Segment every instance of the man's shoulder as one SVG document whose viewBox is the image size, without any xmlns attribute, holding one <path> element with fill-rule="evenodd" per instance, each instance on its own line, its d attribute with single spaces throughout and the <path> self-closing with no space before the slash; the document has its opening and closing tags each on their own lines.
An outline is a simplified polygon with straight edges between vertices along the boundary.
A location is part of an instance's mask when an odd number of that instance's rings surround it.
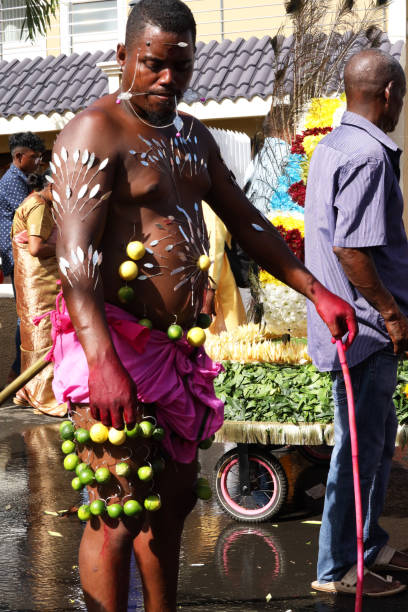
<svg viewBox="0 0 408 612">
<path fill-rule="evenodd" d="M 385 155 L 385 150 L 380 141 L 375 138 L 365 130 L 353 125 L 345 124 L 341 124 L 323 138 L 319 145 L 331 150 L 343 163 L 360 165 L 362 163 L 376 160 L 380 163 L 384 161 Z"/>
<path fill-rule="evenodd" d="M 116 131 L 117 132 L 118 123 L 112 108 L 111 94 L 96 101 L 76 115 L 61 132 L 58 140 L 68 140 L 79 135 L 88 137 L 91 141 L 94 138 L 99 139 L 108 137 Z"/>
</svg>

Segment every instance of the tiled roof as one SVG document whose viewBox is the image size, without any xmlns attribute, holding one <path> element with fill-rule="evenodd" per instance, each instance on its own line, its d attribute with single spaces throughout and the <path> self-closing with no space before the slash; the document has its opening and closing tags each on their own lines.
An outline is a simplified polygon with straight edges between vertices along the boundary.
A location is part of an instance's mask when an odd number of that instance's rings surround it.
<svg viewBox="0 0 408 612">
<path fill-rule="evenodd" d="M 7 61 L 0 61 L 0 115 L 4 117 L 42 114 L 48 115 L 52 112 L 62 113 L 66 111 L 77 112 L 108 92 L 108 77 L 95 65 L 100 62 L 113 60 L 115 55 L 114 51 L 55 56 L 42 58 Z M 273 93 L 274 77 L 273 67 L 275 58 L 270 37 L 260 39 L 253 37 L 247 40 L 240 38 L 233 41 L 225 40 L 221 42 L 198 43 L 195 66 L 190 88 L 198 97 L 220 102 L 227 98 L 234 100 L 241 97 L 250 100 L 256 96 L 265 98 Z M 383 33 L 379 47 L 399 59 L 403 44 L 403 40 L 392 44 Z M 354 47 L 354 51 L 371 46 L 367 39 L 363 38 Z"/>
<path fill-rule="evenodd" d="M 77 112 L 108 92 L 108 83 L 106 75 L 95 65 L 100 62 L 114 59 L 114 51 L 103 52 L 99 51 L 94 53 L 51 56 L 45 58 L 25 59 L 21 61 L 15 60 L 8 62 L 4 61 L 0 62 L 0 115 L 7 117 L 12 115 L 21 116 L 27 114 L 34 115 L 40 113 L 49 114 L 53 112 L 61 113 L 68 111 Z"/>
</svg>

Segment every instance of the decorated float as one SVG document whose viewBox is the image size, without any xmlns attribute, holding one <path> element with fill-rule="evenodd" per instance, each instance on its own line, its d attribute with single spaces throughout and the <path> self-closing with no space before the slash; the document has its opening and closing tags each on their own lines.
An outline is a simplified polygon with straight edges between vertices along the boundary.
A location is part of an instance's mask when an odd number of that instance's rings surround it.
<svg viewBox="0 0 408 612">
<path fill-rule="evenodd" d="M 216 435 L 216 441 L 237 443 L 237 447 L 228 451 L 217 464 L 213 483 L 221 506 L 236 519 L 243 521 L 263 521 L 277 513 L 285 502 L 287 491 L 286 477 L 275 451 L 289 446 L 307 450 L 310 459 L 328 460 L 333 442 L 333 406 L 330 374 L 317 371 L 307 352 L 306 299 L 260 268 L 252 279 L 252 293 L 263 314 L 260 323 L 252 323 L 215 335 L 207 334 L 206 349 L 212 359 L 223 362 L 224 370 L 215 381 L 217 395 L 225 402 L 225 423 Z M 300 130 L 288 144 L 277 138 L 275 143 L 268 143 L 269 155 L 279 147 L 281 172 L 274 184 L 267 210 L 261 210 L 277 229 L 291 250 L 300 260 L 304 262 L 304 205 L 309 164 L 313 151 L 320 140 L 338 124 L 345 109 L 345 96 L 312 99 Z M 398 372 L 398 385 L 394 396 L 399 422 L 397 445 L 405 445 L 408 439 L 408 364 L 401 362 Z"/>
</svg>

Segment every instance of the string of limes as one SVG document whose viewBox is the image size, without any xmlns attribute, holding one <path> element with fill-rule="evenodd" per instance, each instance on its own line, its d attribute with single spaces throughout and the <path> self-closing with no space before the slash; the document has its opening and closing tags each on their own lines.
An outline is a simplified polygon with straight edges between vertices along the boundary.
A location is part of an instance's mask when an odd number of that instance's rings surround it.
<svg viewBox="0 0 408 612">
<path fill-rule="evenodd" d="M 141 241 L 133 240 L 128 243 L 126 250 L 126 254 L 130 257 L 119 265 L 119 275 L 125 282 L 130 282 L 136 279 L 139 273 L 139 268 L 136 262 L 142 259 L 146 253 L 146 249 Z M 210 326 L 211 322 L 211 317 L 204 313 L 200 313 L 196 325 L 187 331 L 186 338 L 189 344 L 194 347 L 200 347 L 205 343 L 206 335 L 204 330 Z M 128 304 L 132 302 L 135 298 L 135 290 L 127 284 L 119 288 L 118 293 L 118 298 L 121 303 Z M 168 337 L 173 341 L 180 340 L 184 334 L 183 328 L 175 322 L 168 327 L 167 332 Z M 211 260 L 207 255 L 203 254 L 198 257 L 196 264 L 198 269 L 202 271 L 208 271 L 211 265 Z M 140 325 L 153 329 L 153 322 L 145 316 L 138 321 Z"/>
</svg>

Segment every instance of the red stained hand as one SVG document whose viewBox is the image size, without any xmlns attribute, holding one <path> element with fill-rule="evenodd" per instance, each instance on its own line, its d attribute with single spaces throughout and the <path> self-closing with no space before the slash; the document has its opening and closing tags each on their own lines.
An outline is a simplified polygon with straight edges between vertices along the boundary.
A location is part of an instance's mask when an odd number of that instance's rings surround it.
<svg viewBox="0 0 408 612">
<path fill-rule="evenodd" d="M 354 340 L 358 332 L 358 326 L 355 313 L 354 308 L 342 299 L 330 292 L 321 285 L 315 289 L 315 294 L 316 298 L 314 302 L 315 307 L 318 313 L 328 327 L 334 339 L 340 339 L 348 332 L 348 336 L 344 345 L 345 349 L 349 348 Z"/>
<path fill-rule="evenodd" d="M 92 417 L 101 422 L 108 427 L 112 426 L 117 429 L 123 429 L 125 423 L 132 426 L 137 422 L 139 413 L 136 386 L 117 357 L 113 356 L 106 359 L 100 364 L 89 369 L 89 380 L 90 408 Z"/>
</svg>

